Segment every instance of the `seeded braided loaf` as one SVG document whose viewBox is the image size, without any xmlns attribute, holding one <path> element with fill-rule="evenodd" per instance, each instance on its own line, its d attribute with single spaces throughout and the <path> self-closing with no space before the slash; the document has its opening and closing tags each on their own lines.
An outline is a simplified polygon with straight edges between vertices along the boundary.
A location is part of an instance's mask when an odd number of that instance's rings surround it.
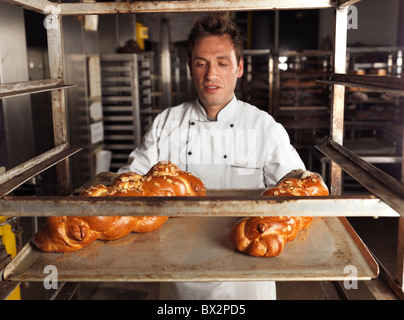
<svg viewBox="0 0 404 320">
<path fill-rule="evenodd" d="M 97 240 L 113 240 L 121 238 L 132 232 L 143 233 L 154 231 L 161 227 L 169 218 L 164 216 L 100 216 L 88 217 L 61 216 L 57 217 L 48 217 L 43 225 L 34 236 L 34 243 L 38 249 L 47 252 L 73 252 L 85 247 Z M 109 187 L 102 184 L 92 186 L 82 191 L 80 195 L 88 197 L 117 197 L 128 196 L 132 197 L 143 196 L 206 196 L 206 189 L 201 180 L 189 173 L 181 170 L 175 165 L 169 162 L 160 162 L 152 167 L 145 176 L 132 172 L 123 173 L 113 180 Z"/>
<path fill-rule="evenodd" d="M 236 223 L 231 230 L 230 235 L 231 242 L 236 250 L 251 256 L 270 257 L 280 256 L 287 242 L 294 240 L 300 231 L 308 227 L 313 222 L 313 217 L 307 217 L 299 216 L 295 217 L 279 216 L 270 216 L 266 217 L 249 217 L 241 220 Z M 328 189 L 323 180 L 318 174 L 306 171 L 304 175 L 288 176 L 284 177 L 275 187 L 266 190 L 261 194 L 264 196 L 325 196 L 329 194 Z"/>
</svg>

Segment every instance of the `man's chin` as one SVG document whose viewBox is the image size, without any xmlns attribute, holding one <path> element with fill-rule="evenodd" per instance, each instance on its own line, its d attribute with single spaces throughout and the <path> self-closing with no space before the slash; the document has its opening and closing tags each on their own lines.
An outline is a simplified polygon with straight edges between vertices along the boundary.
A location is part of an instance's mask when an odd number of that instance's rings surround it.
<svg viewBox="0 0 404 320">
<path fill-rule="evenodd" d="M 222 98 L 222 97 L 217 98 L 212 95 L 209 96 L 204 96 L 203 99 L 199 98 L 199 100 L 204 107 L 210 107 L 217 108 L 217 106 L 224 105 L 227 103 L 223 103 Z M 216 96 L 218 95 L 216 94 L 215 94 Z"/>
</svg>

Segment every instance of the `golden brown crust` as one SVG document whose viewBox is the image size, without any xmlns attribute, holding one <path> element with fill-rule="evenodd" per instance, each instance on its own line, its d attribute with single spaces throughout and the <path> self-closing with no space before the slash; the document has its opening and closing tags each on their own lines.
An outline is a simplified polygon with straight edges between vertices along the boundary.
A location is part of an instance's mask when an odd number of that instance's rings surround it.
<svg viewBox="0 0 404 320">
<path fill-rule="evenodd" d="M 103 240 L 113 240 L 121 238 L 132 232 L 141 233 L 153 232 L 165 224 L 169 217 L 161 216 L 105 216 L 83 217 L 62 217 L 49 217 L 44 224 L 34 236 L 34 243 L 40 250 L 48 252 L 73 252 L 89 245 L 98 239 Z M 126 197 L 149 196 L 206 196 L 206 189 L 201 180 L 189 173 L 182 171 L 175 165 L 169 162 L 160 162 L 152 167 L 147 174 L 143 176 L 133 172 L 126 172 L 114 179 L 109 187 L 100 184 L 89 187 L 81 192 L 79 196 L 92 197 Z"/>
<path fill-rule="evenodd" d="M 270 216 L 268 217 L 250 217 L 242 219 L 235 224 L 231 230 L 230 235 L 230 239 L 235 249 L 240 252 L 253 256 L 266 257 L 274 257 L 281 254 L 287 242 L 294 240 L 300 231 L 305 229 L 313 222 L 313 217 L 307 217 L 299 216 L 295 217 L 277 216 Z M 321 178 L 314 174 L 309 175 L 311 176 L 300 179 L 294 178 L 288 178 L 283 180 L 275 187 L 266 190 L 261 194 L 264 196 L 325 196 L 329 194 L 327 187 Z"/>
<path fill-rule="evenodd" d="M 102 197 L 107 195 L 109 191 L 109 188 L 104 185 L 100 184 L 94 186 L 92 186 L 82 191 L 80 195 L 82 196 L 97 197 Z"/>
<path fill-rule="evenodd" d="M 43 225 L 34 236 L 34 244 L 41 250 L 47 252 L 62 252 L 64 253 L 76 251 L 93 243 L 98 237 L 98 232 L 93 230 L 83 221 L 74 217 L 66 217 L 62 216 L 60 217 L 48 217 Z"/>
<path fill-rule="evenodd" d="M 268 196 L 327 196 L 329 193 L 328 188 L 322 179 L 316 174 L 313 173 L 309 176 L 301 179 L 293 178 L 288 178 L 283 180 L 278 183 L 276 187 L 266 189 L 261 195 Z"/>
</svg>

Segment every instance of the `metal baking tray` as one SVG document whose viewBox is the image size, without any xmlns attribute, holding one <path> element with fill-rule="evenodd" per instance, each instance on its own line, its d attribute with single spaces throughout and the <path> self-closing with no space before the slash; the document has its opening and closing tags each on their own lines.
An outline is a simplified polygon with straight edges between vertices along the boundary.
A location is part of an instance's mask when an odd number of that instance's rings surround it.
<svg viewBox="0 0 404 320">
<path fill-rule="evenodd" d="M 145 234 L 131 234 L 121 239 L 113 241 L 104 241 L 98 240 L 88 247 L 76 252 L 66 254 L 41 252 L 29 241 L 4 270 L 4 279 L 14 281 L 43 281 L 49 275 L 45 268 L 50 265 L 56 267 L 58 281 L 69 281 L 88 282 L 95 281 L 110 282 L 133 281 L 149 282 L 160 281 L 244 281 L 261 280 L 290 281 L 303 280 L 326 280 L 341 281 L 347 279 L 368 280 L 378 276 L 378 265 L 344 217 L 315 217 L 312 225 L 306 230 L 302 231 L 294 241 L 288 243 L 280 256 L 273 258 L 253 257 L 237 252 L 232 248 L 229 238 L 229 230 L 240 218 L 228 217 L 176 217 L 170 219 L 158 230 Z"/>
</svg>

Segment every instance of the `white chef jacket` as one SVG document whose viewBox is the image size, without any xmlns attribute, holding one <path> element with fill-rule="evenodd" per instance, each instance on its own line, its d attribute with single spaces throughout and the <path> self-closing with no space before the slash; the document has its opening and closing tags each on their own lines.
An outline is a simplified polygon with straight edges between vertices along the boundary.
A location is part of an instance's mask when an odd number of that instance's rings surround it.
<svg viewBox="0 0 404 320">
<path fill-rule="evenodd" d="M 203 181 L 207 189 L 255 189 L 273 186 L 286 174 L 295 169 L 306 169 L 298 154 L 291 144 L 286 130 L 266 112 L 234 98 L 217 114 L 216 121 L 209 121 L 204 109 L 197 100 L 166 109 L 156 117 L 151 127 L 146 134 L 144 143 L 129 154 L 129 165 L 122 168 L 117 172 L 132 171 L 144 174 L 155 164 L 164 160 L 172 161 L 183 170 L 190 172 Z M 247 281 L 245 282 L 195 282 L 161 283 L 160 293 L 162 299 L 176 299 L 209 300 L 222 299 L 227 300 L 276 299 L 275 285 L 273 281 Z"/>
</svg>

